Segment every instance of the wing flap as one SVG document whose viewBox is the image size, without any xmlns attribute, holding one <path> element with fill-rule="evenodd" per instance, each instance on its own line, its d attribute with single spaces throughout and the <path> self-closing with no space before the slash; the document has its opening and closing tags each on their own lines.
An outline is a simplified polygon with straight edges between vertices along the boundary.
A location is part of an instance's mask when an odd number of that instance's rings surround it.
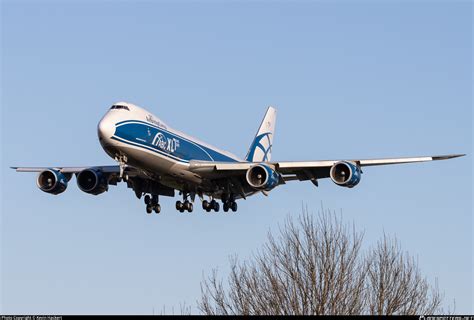
<svg viewBox="0 0 474 320">
<path fill-rule="evenodd" d="M 208 173 L 220 171 L 239 171 L 246 170 L 257 163 L 245 162 L 217 162 L 195 161 L 191 161 L 189 169 L 193 172 L 198 173 Z"/>
</svg>

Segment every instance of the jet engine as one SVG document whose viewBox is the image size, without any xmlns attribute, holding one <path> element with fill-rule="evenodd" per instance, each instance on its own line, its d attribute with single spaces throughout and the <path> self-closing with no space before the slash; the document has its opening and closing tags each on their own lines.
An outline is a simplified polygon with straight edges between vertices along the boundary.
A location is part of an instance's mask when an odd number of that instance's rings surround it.
<svg viewBox="0 0 474 320">
<path fill-rule="evenodd" d="M 91 169 L 86 169 L 80 172 L 77 176 L 77 183 L 80 190 L 89 194 L 98 195 L 108 190 L 108 181 L 106 175 L 104 175 L 102 171 L 98 169 L 90 168 Z"/>
<path fill-rule="evenodd" d="M 356 186 L 360 182 L 361 178 L 362 170 L 355 164 L 350 162 L 343 161 L 335 163 L 331 168 L 330 171 L 330 177 L 334 183 L 340 186 L 345 187 L 352 188 Z"/>
<path fill-rule="evenodd" d="M 246 179 L 249 185 L 256 190 L 269 191 L 276 187 L 279 183 L 280 179 L 280 175 L 274 170 L 268 166 L 263 164 L 258 164 L 248 169 L 246 175 Z"/>
<path fill-rule="evenodd" d="M 49 169 L 43 171 L 39 173 L 37 180 L 37 185 L 39 189 L 47 193 L 57 195 L 65 191 L 67 187 L 68 183 L 68 177 L 62 173 L 56 170 Z"/>
</svg>

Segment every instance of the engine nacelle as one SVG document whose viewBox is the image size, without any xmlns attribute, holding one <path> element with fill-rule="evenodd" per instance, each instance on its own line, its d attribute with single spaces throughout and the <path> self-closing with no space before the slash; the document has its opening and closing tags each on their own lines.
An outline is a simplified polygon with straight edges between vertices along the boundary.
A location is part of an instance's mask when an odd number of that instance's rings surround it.
<svg viewBox="0 0 474 320">
<path fill-rule="evenodd" d="M 98 169 L 86 169 L 80 172 L 77 176 L 77 183 L 80 190 L 89 194 L 98 195 L 108 190 L 108 183 L 106 175 L 104 175 L 102 171 Z"/>
<path fill-rule="evenodd" d="M 342 161 L 334 164 L 330 170 L 330 176 L 333 182 L 340 186 L 345 187 L 352 188 L 356 186 L 360 182 L 361 178 L 362 170 L 355 164 L 350 162 Z"/>
<path fill-rule="evenodd" d="M 56 170 L 50 169 L 43 171 L 39 173 L 37 180 L 37 185 L 39 189 L 47 193 L 57 195 L 65 191 L 67 187 L 69 179 L 62 173 Z"/>
<path fill-rule="evenodd" d="M 246 175 L 246 179 L 249 185 L 256 190 L 260 190 L 269 191 L 276 187 L 279 183 L 280 179 L 280 175 L 274 170 L 268 166 L 263 164 L 258 164 L 248 169 Z"/>
</svg>

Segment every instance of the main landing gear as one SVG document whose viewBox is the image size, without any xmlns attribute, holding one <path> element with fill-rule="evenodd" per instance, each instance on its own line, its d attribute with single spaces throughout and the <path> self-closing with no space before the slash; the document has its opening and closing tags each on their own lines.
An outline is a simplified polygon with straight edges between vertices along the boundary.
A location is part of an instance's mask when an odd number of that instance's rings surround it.
<svg viewBox="0 0 474 320">
<path fill-rule="evenodd" d="M 192 203 L 186 199 L 185 201 L 181 202 L 182 201 L 177 201 L 176 204 L 176 209 L 182 213 L 185 211 L 188 211 L 190 214 L 193 210 L 193 203 Z"/>
<path fill-rule="evenodd" d="M 234 212 L 236 212 L 238 208 L 238 206 L 235 200 L 234 194 L 233 196 L 232 193 L 229 197 L 229 195 L 224 195 L 222 196 L 223 208 L 224 212 L 229 212 L 227 211 L 231 210 Z"/>
<path fill-rule="evenodd" d="M 233 195 L 229 196 L 223 196 L 222 198 L 223 208 L 224 212 L 229 212 L 227 211 L 231 210 L 236 213 L 238 206 Z M 210 201 L 205 200 L 202 202 L 202 206 L 204 210 L 208 212 L 213 211 L 218 212 L 220 209 L 220 204 L 214 199 Z"/>
<path fill-rule="evenodd" d="M 155 195 L 149 196 L 151 195 L 146 195 L 144 199 L 144 201 L 146 205 L 146 210 L 147 214 L 151 214 L 153 210 L 157 214 L 159 214 L 161 211 L 161 207 L 159 203 L 158 196 L 159 195 Z"/>
<path fill-rule="evenodd" d="M 229 212 L 227 211 L 232 210 L 234 212 L 236 212 L 238 208 L 238 206 L 236 202 L 234 201 L 226 201 L 225 203 L 224 201 L 223 208 L 224 212 Z"/>
<path fill-rule="evenodd" d="M 183 201 L 176 201 L 176 210 L 182 213 L 186 211 L 190 213 L 193 212 L 194 206 L 193 207 L 194 198 L 194 194 L 183 193 Z M 158 215 L 161 211 L 161 206 L 159 203 L 159 199 L 158 195 L 152 195 L 148 194 L 144 196 L 144 201 L 146 205 L 146 210 L 147 214 L 151 214 L 153 211 Z M 222 199 L 223 208 L 224 212 L 228 212 L 231 210 L 236 213 L 238 206 L 233 195 L 228 196 L 224 195 Z M 220 210 L 220 203 L 215 200 L 213 199 L 209 201 L 207 200 L 202 201 L 202 208 L 207 212 L 212 212 L 210 211 L 219 212 Z"/>
<path fill-rule="evenodd" d="M 187 211 L 192 213 L 193 209 L 193 203 L 188 200 L 188 195 L 184 193 L 183 197 L 183 201 L 177 201 L 176 204 L 176 209 L 181 212 Z M 213 200 L 209 201 L 205 199 L 202 203 L 202 207 L 206 212 L 210 212 L 213 211 L 218 212 L 220 209 L 220 205 L 217 201 Z"/>
<path fill-rule="evenodd" d="M 188 200 L 188 195 L 187 193 L 183 193 L 183 201 L 177 201 L 176 204 L 176 210 L 180 211 L 182 214 L 184 211 L 188 211 L 190 214 L 193 210 L 193 203 Z M 193 201 L 194 199 L 194 197 L 190 197 L 192 198 Z"/>
<path fill-rule="evenodd" d="M 202 208 L 207 212 L 213 211 L 218 212 L 220 209 L 220 204 L 216 201 L 214 199 L 211 201 L 204 200 L 202 203 Z"/>
</svg>

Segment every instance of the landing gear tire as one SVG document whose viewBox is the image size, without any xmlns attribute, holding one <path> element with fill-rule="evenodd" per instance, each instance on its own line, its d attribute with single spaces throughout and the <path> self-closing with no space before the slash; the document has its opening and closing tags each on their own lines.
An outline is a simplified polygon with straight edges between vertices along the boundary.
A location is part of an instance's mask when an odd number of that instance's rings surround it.
<svg viewBox="0 0 474 320">
<path fill-rule="evenodd" d="M 202 203 L 202 208 L 207 212 L 209 212 L 213 211 L 218 212 L 220 209 L 220 204 L 216 201 L 214 200 L 210 201 L 204 200 Z"/>
<path fill-rule="evenodd" d="M 184 203 L 180 201 L 177 201 L 176 204 L 176 210 L 177 210 L 182 213 L 185 211 L 187 211 L 191 213 L 193 210 L 193 204 L 187 200 Z"/>
<path fill-rule="evenodd" d="M 153 207 L 149 204 L 147 204 L 146 209 L 147 214 L 151 214 L 153 210 Z"/>
<path fill-rule="evenodd" d="M 223 208 L 224 212 L 228 212 L 229 210 L 229 205 L 226 201 L 223 205 Z"/>
<path fill-rule="evenodd" d="M 238 208 L 238 206 L 236 202 L 233 202 L 230 207 L 234 213 L 235 212 L 236 212 Z"/>
<path fill-rule="evenodd" d="M 202 207 L 204 211 L 205 210 L 207 211 L 209 212 L 210 210 L 208 211 L 208 209 L 209 207 L 210 209 L 210 203 L 206 200 L 205 199 L 202 203 Z"/>
<path fill-rule="evenodd" d="M 220 210 L 220 204 L 214 200 L 211 201 L 211 206 L 214 211 L 217 212 Z"/>
<path fill-rule="evenodd" d="M 151 195 L 147 194 L 144 198 L 144 201 L 146 205 L 146 212 L 149 214 L 151 214 L 154 210 L 156 214 L 159 214 L 161 211 L 161 207 L 159 203 L 159 200 L 158 195 Z"/>
<path fill-rule="evenodd" d="M 161 212 L 161 206 L 160 204 L 156 204 L 153 208 L 153 209 L 157 215 L 158 214 Z"/>
<path fill-rule="evenodd" d="M 183 205 L 183 209 L 186 210 L 191 213 L 193 210 L 193 204 L 190 202 L 186 200 Z"/>
<path fill-rule="evenodd" d="M 147 205 L 151 203 L 151 199 L 150 195 L 146 195 L 144 199 L 145 204 Z"/>
</svg>

